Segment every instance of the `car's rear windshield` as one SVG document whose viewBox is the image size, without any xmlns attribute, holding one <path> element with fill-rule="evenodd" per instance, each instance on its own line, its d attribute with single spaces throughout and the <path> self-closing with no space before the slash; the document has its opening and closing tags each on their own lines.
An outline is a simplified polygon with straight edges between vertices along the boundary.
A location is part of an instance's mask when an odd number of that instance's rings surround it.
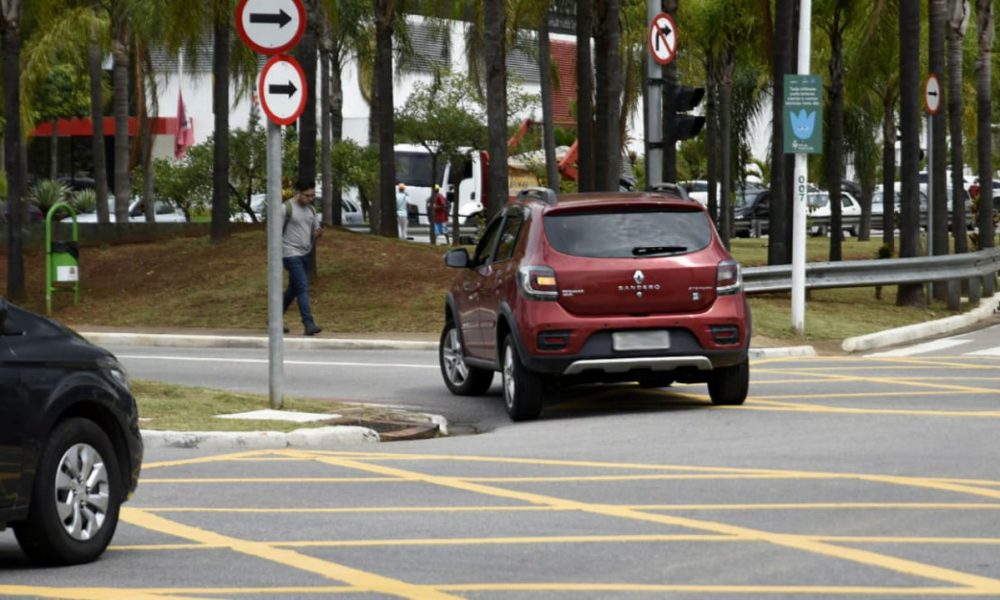
<svg viewBox="0 0 1000 600">
<path fill-rule="evenodd" d="M 574 256 L 605 258 L 630 258 L 671 255 L 695 251 L 708 247 L 713 237 L 708 219 L 699 211 L 657 210 L 630 211 L 609 210 L 598 212 L 549 214 L 544 217 L 545 230 L 551 246 L 560 252 Z"/>
</svg>

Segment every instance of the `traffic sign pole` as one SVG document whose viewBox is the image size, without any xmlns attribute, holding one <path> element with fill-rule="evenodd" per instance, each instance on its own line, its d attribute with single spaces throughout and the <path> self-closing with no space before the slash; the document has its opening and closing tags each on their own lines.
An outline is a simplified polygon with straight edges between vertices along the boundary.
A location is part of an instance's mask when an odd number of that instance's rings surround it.
<svg viewBox="0 0 1000 600">
<path fill-rule="evenodd" d="M 660 66 L 654 54 L 652 45 L 648 50 L 645 73 L 646 73 L 646 171 L 647 189 L 652 189 L 652 185 L 663 182 L 662 101 L 662 80 L 659 76 Z M 659 11 L 659 0 L 647 0 L 647 11 L 649 20 L 654 28 Z"/>
<path fill-rule="evenodd" d="M 797 153 L 795 160 L 795 195 L 793 204 L 792 282 L 791 325 L 795 334 L 801 336 L 805 331 L 805 273 L 806 251 L 806 217 L 808 193 L 808 155 L 803 153 Z M 811 44 L 811 0 L 801 0 L 798 48 L 798 75 L 809 75 Z"/>
<path fill-rule="evenodd" d="M 267 209 L 268 295 L 269 368 L 269 391 L 270 405 L 272 409 L 281 409 L 283 405 L 283 357 L 282 234 L 284 220 L 281 193 L 281 167 L 282 163 L 281 126 L 269 120 L 267 126 Z"/>
<path fill-rule="evenodd" d="M 933 128 L 934 118 L 940 109 L 941 97 L 940 83 L 936 73 L 929 73 L 924 88 L 925 104 L 927 111 L 926 137 L 927 141 L 927 171 L 928 175 L 927 194 L 928 201 L 927 212 L 927 226 L 928 256 L 934 256 L 934 172 L 933 165 L 934 157 Z M 929 283 L 928 297 L 933 298 L 933 283 Z"/>
</svg>

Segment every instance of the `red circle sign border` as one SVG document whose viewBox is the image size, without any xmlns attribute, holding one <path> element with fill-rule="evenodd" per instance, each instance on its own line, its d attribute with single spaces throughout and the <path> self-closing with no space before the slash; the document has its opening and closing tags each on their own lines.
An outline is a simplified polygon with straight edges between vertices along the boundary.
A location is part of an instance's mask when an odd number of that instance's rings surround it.
<svg viewBox="0 0 1000 600">
<path fill-rule="evenodd" d="M 941 87 L 940 80 L 936 73 L 929 73 L 924 85 L 924 100 L 928 114 L 935 116 L 940 113 L 941 105 Z M 928 101 L 928 90 L 932 79 L 937 83 L 938 95 L 937 107 L 933 109 Z"/>
<path fill-rule="evenodd" d="M 304 6 L 301 0 L 292 0 L 299 15 L 299 23 L 296 33 L 289 42 L 280 47 L 272 48 L 268 48 L 260 45 L 253 41 L 247 33 L 243 23 L 243 13 L 249 0 L 240 0 L 235 12 L 237 32 L 246 45 L 257 53 L 271 56 L 276 55 L 280 55 L 295 47 L 301 40 L 304 34 L 306 25 L 306 15 Z"/>
<path fill-rule="evenodd" d="M 656 31 L 656 24 L 661 18 L 665 18 L 669 22 L 671 27 L 672 27 L 675 39 L 675 47 L 670 51 L 670 55 L 666 60 L 661 60 L 652 50 L 651 46 L 649 50 L 655 62 L 665 66 L 670 64 L 676 58 L 678 41 L 678 34 L 675 22 L 669 13 L 661 12 L 651 22 L 649 31 L 650 35 L 649 39 L 651 40 L 653 35 Z"/>
<path fill-rule="evenodd" d="M 258 86 L 258 97 L 260 98 L 261 106 L 265 113 L 272 122 L 281 126 L 288 126 L 295 122 L 301 115 L 304 110 L 307 99 L 308 91 L 308 86 L 303 69 L 296 59 L 290 56 L 278 54 L 270 58 L 262 69 Z M 299 74 L 302 87 L 301 99 L 298 106 L 293 115 L 287 118 L 281 118 L 275 115 L 271 110 L 266 99 L 264 87 L 264 83 L 269 70 L 279 62 L 288 62 Z"/>
</svg>

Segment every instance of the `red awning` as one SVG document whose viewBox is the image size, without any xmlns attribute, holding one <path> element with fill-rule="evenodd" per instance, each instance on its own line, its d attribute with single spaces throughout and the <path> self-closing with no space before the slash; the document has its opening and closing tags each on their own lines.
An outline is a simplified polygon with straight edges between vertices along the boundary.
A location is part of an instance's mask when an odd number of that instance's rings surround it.
<svg viewBox="0 0 1000 600">
<path fill-rule="evenodd" d="M 58 119 L 56 132 L 58 137 L 91 137 L 93 130 L 91 119 L 87 118 Z M 159 117 L 151 119 L 152 133 L 156 135 L 176 135 L 178 121 L 176 117 Z M 52 121 L 40 123 L 30 135 L 36 137 L 52 137 Z M 116 132 L 114 117 L 103 117 L 103 130 L 105 136 L 113 136 Z M 128 128 L 130 137 L 138 134 L 137 118 L 129 116 Z"/>
</svg>

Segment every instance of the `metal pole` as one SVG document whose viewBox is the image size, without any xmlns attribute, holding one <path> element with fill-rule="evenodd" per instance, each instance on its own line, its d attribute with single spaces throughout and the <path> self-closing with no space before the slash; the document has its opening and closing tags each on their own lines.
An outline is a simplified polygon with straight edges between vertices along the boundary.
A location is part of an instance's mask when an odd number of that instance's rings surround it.
<svg viewBox="0 0 1000 600">
<path fill-rule="evenodd" d="M 934 175 L 933 122 L 934 116 L 928 112 L 926 133 L 927 139 L 927 171 L 928 175 L 927 192 L 927 238 L 928 256 L 934 256 L 934 209 L 934 196 L 933 192 L 934 188 Z M 929 302 L 933 297 L 933 283 L 928 283 L 928 296 Z"/>
<path fill-rule="evenodd" d="M 267 200 L 268 302 L 269 362 L 269 391 L 270 405 L 272 409 L 281 409 L 283 405 L 283 328 L 282 283 L 283 279 L 282 262 L 283 208 L 281 194 L 282 155 L 281 136 L 281 127 L 269 120 L 267 132 Z"/>
<path fill-rule="evenodd" d="M 662 70 L 659 64 L 655 61 L 651 48 L 647 52 L 646 71 L 646 173 L 647 189 L 651 189 L 651 185 L 663 182 L 662 103 L 662 80 L 659 76 Z M 660 12 L 659 0 L 647 0 L 647 23 L 651 24 Z"/>
<path fill-rule="evenodd" d="M 806 251 L 806 218 L 808 191 L 808 169 L 807 154 L 798 153 L 795 159 L 795 181 L 796 191 L 793 203 L 792 270 L 792 294 L 791 313 L 792 329 L 796 335 L 803 335 L 805 331 L 805 273 Z M 811 44 L 811 0 L 801 0 L 798 48 L 798 75 L 809 75 Z"/>
</svg>

